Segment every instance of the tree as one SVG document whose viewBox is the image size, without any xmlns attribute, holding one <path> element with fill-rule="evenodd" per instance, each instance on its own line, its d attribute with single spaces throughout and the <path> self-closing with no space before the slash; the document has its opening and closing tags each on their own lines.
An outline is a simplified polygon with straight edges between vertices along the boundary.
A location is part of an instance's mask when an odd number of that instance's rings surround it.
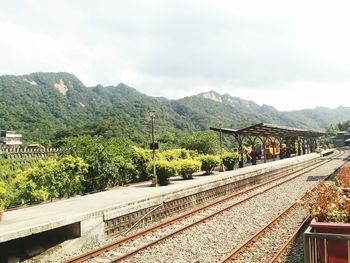
<svg viewBox="0 0 350 263">
<path fill-rule="evenodd" d="M 181 146 L 189 150 L 195 150 L 202 154 L 216 154 L 219 152 L 220 146 L 218 135 L 212 132 L 197 132 L 195 133 L 184 137 L 181 143 Z"/>
<path fill-rule="evenodd" d="M 65 145 L 66 150 L 64 154 L 70 154 L 74 156 L 83 158 L 85 162 L 89 165 L 87 177 L 85 183 L 86 191 L 104 190 L 108 187 L 125 184 L 136 177 L 135 167 L 131 163 L 133 151 L 132 146 L 130 141 L 124 138 L 104 138 L 100 136 L 95 136 L 85 135 L 74 138 L 70 138 Z"/>
<path fill-rule="evenodd" d="M 145 181 L 149 179 L 152 173 L 153 172 L 149 172 L 148 168 L 148 164 L 151 162 L 152 158 L 152 154 L 150 150 L 146 150 L 142 148 L 134 146 L 132 148 L 132 154 L 131 158 L 136 170 L 137 175 L 137 179 L 141 181 Z"/>
<path fill-rule="evenodd" d="M 339 130 L 339 124 L 335 125 L 335 127 L 332 123 L 326 130 L 327 135 L 328 134 L 335 135 Z"/>
</svg>

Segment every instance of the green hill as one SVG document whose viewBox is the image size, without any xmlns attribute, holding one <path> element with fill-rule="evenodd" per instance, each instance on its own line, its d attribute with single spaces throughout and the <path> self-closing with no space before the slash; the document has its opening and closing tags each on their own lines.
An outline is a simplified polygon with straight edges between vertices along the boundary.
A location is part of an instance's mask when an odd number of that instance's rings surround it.
<svg viewBox="0 0 350 263">
<path fill-rule="evenodd" d="M 323 130 L 332 123 L 340 122 L 350 119 L 350 108 L 340 107 L 336 109 L 318 108 L 311 110 L 280 112 L 271 106 L 266 105 L 260 106 L 258 104 L 225 94 L 221 95 L 213 91 L 177 100 L 169 100 L 165 98 L 157 98 L 145 95 L 122 83 L 116 86 L 104 87 L 100 85 L 93 87 L 87 87 L 77 78 L 73 75 L 68 73 L 33 73 L 28 75 L 18 76 L 5 75 L 0 77 L 0 129 L 15 130 L 22 133 L 25 142 L 37 141 L 42 143 L 57 142 L 68 136 L 83 134 L 99 134 L 105 136 L 125 136 L 139 144 L 145 145 L 149 140 L 150 128 L 150 120 L 148 114 L 148 109 L 155 109 L 157 113 L 156 121 L 157 137 L 161 143 L 176 144 L 182 134 L 200 130 L 207 130 L 212 126 L 239 128 L 259 122 L 268 122 L 293 127 Z"/>
</svg>

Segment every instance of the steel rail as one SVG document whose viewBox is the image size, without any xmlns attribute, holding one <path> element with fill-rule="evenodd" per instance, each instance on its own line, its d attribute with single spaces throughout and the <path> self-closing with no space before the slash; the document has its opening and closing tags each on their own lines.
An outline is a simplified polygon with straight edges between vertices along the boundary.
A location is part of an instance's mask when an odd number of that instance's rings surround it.
<svg viewBox="0 0 350 263">
<path fill-rule="evenodd" d="M 294 203 L 277 216 L 271 221 L 270 220 L 269 224 L 263 227 L 247 240 L 239 247 L 231 252 L 230 253 L 229 255 L 224 257 L 220 262 L 225 263 L 233 261 L 239 257 L 242 254 L 249 249 L 249 247 L 265 234 L 265 233 L 269 231 L 270 228 L 276 224 L 285 217 L 293 210 L 297 208 L 300 204 L 298 202 L 294 202 Z"/>
<path fill-rule="evenodd" d="M 284 255 L 287 250 L 291 245 L 291 244 L 295 242 L 304 227 L 309 223 L 310 217 L 306 217 L 299 227 L 284 244 L 282 247 L 269 262 L 270 263 L 275 263 L 279 262 L 280 258 Z"/>
<path fill-rule="evenodd" d="M 87 253 L 82 254 L 68 260 L 64 263 L 75 263 L 84 261 L 97 256 L 103 253 L 116 248 L 120 246 L 129 241 L 131 241 L 137 238 L 145 235 L 149 233 L 165 227 L 195 214 L 212 207 L 228 201 L 241 195 L 245 194 L 281 179 L 282 176 L 274 179 L 269 180 L 265 182 L 249 188 L 219 200 L 199 208 L 186 213 L 175 218 L 153 227 L 147 229 L 130 236 L 113 242 L 100 247 L 91 251 Z M 289 176 L 291 174 L 299 172 L 305 168 L 300 169 L 292 172 L 285 175 L 285 176 Z M 323 161 L 319 161 L 318 163 Z"/>
<path fill-rule="evenodd" d="M 167 239 L 183 231 L 201 223 L 207 220 L 220 214 L 225 211 L 229 210 L 249 200 L 265 193 L 268 191 L 294 179 L 330 161 L 328 160 L 319 165 L 318 164 L 314 165 L 315 167 L 310 168 L 310 167 L 300 174 L 290 178 L 282 182 L 271 187 L 240 201 L 221 210 L 205 217 L 197 221 L 183 227 L 169 234 L 159 238 L 158 239 L 151 242 L 122 255 L 112 260 L 111 262 L 119 262 L 126 259 L 131 257 L 139 252 L 155 245 L 162 241 Z M 300 169 L 298 172 L 301 170 L 305 170 L 305 167 L 304 169 Z M 297 172 L 292 172 L 295 173 Z"/>
<path fill-rule="evenodd" d="M 219 262 L 224 263 L 233 261 L 246 251 L 248 250 L 250 246 L 260 238 L 264 236 L 269 230 L 281 220 L 289 214 L 292 210 L 296 209 L 300 205 L 298 201 L 293 203 L 293 204 L 278 215 L 268 224 L 259 230 L 252 236 L 241 244 L 241 246 L 236 249 L 232 251 Z M 278 262 L 279 257 L 283 254 L 290 243 L 297 238 L 296 236 L 305 223 L 307 219 L 305 219 L 299 228 L 283 246 L 277 253 L 273 259 L 269 262 Z M 331 174 L 322 179 L 324 180 L 328 179 L 332 174 Z M 336 157 L 340 156 L 345 152 L 341 151 Z M 324 162 L 324 164 L 333 160 L 331 159 Z M 300 198 L 300 200 L 304 198 L 305 194 Z M 316 188 L 316 186 L 311 189 L 311 191 Z"/>
<path fill-rule="evenodd" d="M 269 262 L 270 263 L 275 263 L 280 262 L 280 260 L 287 251 L 288 249 L 295 241 L 299 236 L 302 231 L 308 224 L 310 220 L 310 216 L 306 218 L 299 227 L 284 244 L 281 248 L 276 254 Z M 342 153 L 345 153 L 345 151 L 342 151 Z M 324 179 L 325 181 L 328 177 Z M 349 158 L 348 159 L 349 161 Z"/>
<path fill-rule="evenodd" d="M 282 182 L 276 185 L 245 199 L 230 206 L 222 210 L 208 216 L 200 220 L 182 228 L 164 237 L 149 244 L 134 250 L 131 252 L 115 259 L 111 262 L 116 262 L 131 256 L 142 250 L 146 248 L 154 245 L 157 243 L 189 228 L 236 206 L 268 191 L 300 176 L 330 161 L 319 160 L 317 163 L 312 165 L 311 167 L 298 169 L 287 174 L 265 182 L 234 194 L 207 205 L 184 214 L 180 216 L 148 229 L 144 230 L 140 232 L 125 238 L 113 242 L 105 245 L 86 253 L 79 255 L 64 262 L 67 263 L 75 263 L 84 261 L 98 256 L 104 253 L 114 249 L 130 241 L 134 240 L 147 234 L 175 223 L 179 221 L 216 205 L 229 201 L 229 200 L 257 189 L 281 179 L 283 177 L 300 172 L 306 170 L 300 174 Z"/>
</svg>

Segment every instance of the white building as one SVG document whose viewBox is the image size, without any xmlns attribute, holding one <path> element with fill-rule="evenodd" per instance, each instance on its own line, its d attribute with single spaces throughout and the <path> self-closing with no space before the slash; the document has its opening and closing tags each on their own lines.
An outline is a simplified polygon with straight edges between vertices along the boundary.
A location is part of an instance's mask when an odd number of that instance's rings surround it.
<svg viewBox="0 0 350 263">
<path fill-rule="evenodd" d="M 14 131 L 10 131 L 0 130 L 0 145 L 11 146 L 17 146 L 22 145 L 22 135 L 20 134 L 15 133 Z"/>
</svg>

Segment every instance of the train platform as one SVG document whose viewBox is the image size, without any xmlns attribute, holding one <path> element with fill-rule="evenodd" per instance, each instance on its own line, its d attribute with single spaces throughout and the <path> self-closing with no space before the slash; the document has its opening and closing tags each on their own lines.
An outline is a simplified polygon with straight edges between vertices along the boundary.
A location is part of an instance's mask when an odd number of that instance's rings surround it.
<svg viewBox="0 0 350 263">
<path fill-rule="evenodd" d="M 180 178 L 171 178 L 171 182 L 169 186 L 155 187 L 150 187 L 150 182 L 141 183 L 125 187 L 121 187 L 98 193 L 82 196 L 77 196 L 72 198 L 5 212 L 2 220 L 0 224 L 0 243 L 67 226 L 73 226 L 69 228 L 75 236 L 96 235 L 101 236 L 105 235 L 106 222 L 125 215 L 155 206 L 162 203 L 180 199 L 198 193 L 203 192 L 230 184 L 238 185 L 243 181 L 245 185 L 257 183 L 264 176 L 282 170 L 286 172 L 308 162 L 312 162 L 320 158 L 320 154 L 313 153 L 305 155 L 247 167 L 231 171 L 221 172 L 216 172 L 212 175 L 200 175 L 196 176 L 191 180 L 184 180 Z"/>
</svg>

